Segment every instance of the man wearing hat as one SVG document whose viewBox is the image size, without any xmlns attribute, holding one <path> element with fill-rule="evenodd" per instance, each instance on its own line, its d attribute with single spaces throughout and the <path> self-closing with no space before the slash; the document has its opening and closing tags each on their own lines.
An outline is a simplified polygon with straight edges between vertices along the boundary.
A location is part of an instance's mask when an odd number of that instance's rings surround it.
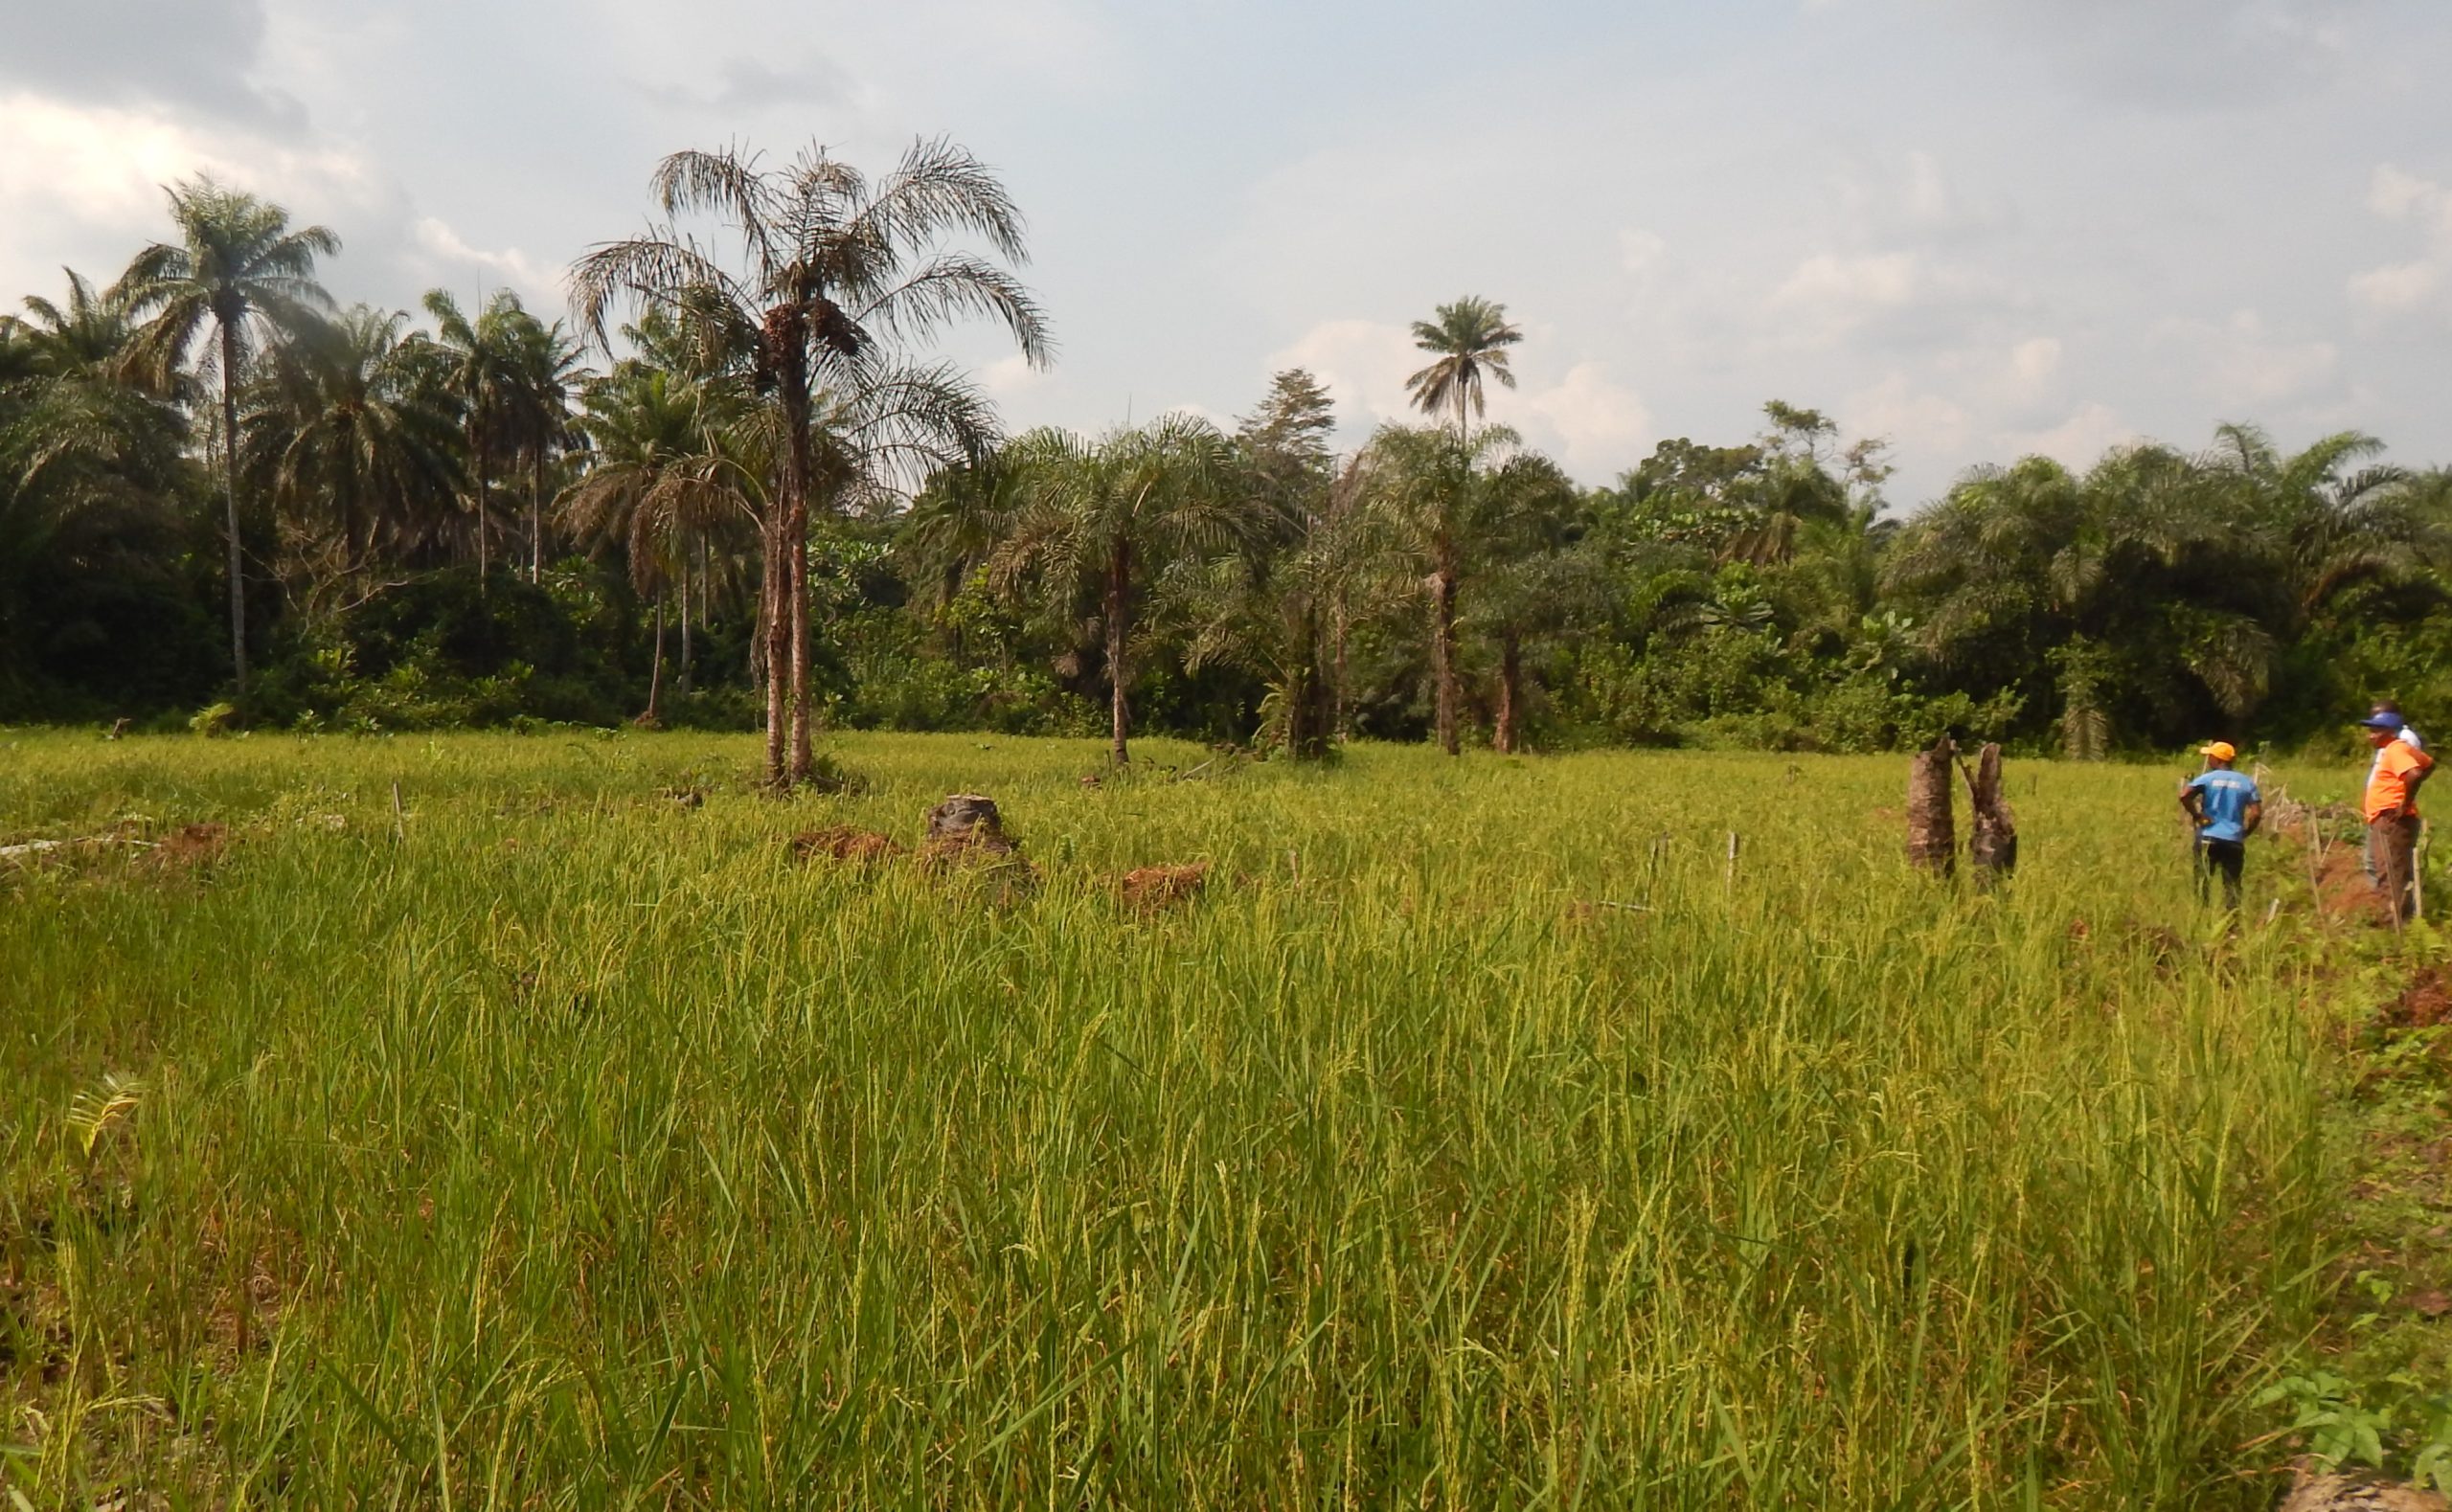
<svg viewBox="0 0 2452 1512">
<path fill-rule="evenodd" d="M 2364 734 L 2376 753 L 2366 788 L 2362 811 L 2367 823 L 2367 871 L 2384 897 L 2396 925 L 2412 917 L 2416 910 L 2414 857 L 2419 824 L 2416 801 L 2418 788 L 2435 764 L 2430 756 L 2401 738 L 2405 726 L 2400 713 L 2382 710 L 2360 722 Z"/>
<path fill-rule="evenodd" d="M 2235 770 L 2236 749 L 2228 742 L 2214 741 L 2200 747 L 2206 769 L 2182 786 L 2179 801 L 2197 830 L 2194 853 L 2199 901 L 2209 899 L 2213 875 L 2218 873 L 2222 879 L 2225 908 L 2235 911 L 2239 907 L 2246 840 L 2261 820 L 2261 795 L 2253 778 Z"/>
</svg>

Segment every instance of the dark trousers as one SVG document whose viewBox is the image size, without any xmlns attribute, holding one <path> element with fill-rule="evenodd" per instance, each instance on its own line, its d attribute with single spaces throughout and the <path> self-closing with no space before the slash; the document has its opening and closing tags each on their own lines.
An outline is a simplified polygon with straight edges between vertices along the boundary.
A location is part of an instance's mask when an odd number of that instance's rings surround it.
<svg viewBox="0 0 2452 1512">
<path fill-rule="evenodd" d="M 2200 902 L 2210 901 L 2214 879 L 2218 874 L 2221 880 L 2225 908 L 2236 912 L 2240 906 L 2245 849 L 2244 841 L 2199 838 L 2196 845 L 2195 861 L 2196 891 Z"/>
<path fill-rule="evenodd" d="M 2413 885 L 2415 851 L 2419 821 L 2413 815 L 2388 815 L 2369 822 L 2366 859 L 2368 873 L 2381 893 L 2396 923 L 2405 922 L 2415 915 L 2417 901 Z"/>
</svg>

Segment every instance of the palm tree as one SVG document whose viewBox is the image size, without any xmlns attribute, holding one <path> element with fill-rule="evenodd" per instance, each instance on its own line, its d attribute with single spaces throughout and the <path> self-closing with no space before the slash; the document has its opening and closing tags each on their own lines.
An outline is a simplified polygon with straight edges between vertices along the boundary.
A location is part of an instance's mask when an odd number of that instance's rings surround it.
<svg viewBox="0 0 2452 1512">
<path fill-rule="evenodd" d="M 526 314 L 513 291 L 498 289 L 472 322 L 446 290 L 429 289 L 421 303 L 437 325 L 433 342 L 443 355 L 440 367 L 445 388 L 461 407 L 468 461 L 469 505 L 480 582 L 487 576 L 494 463 L 512 450 L 519 426 L 522 374 L 518 367 L 518 320 Z"/>
<path fill-rule="evenodd" d="M 530 472 L 529 581 L 540 582 L 546 526 L 547 476 L 552 458 L 576 439 L 569 404 L 583 377 L 582 350 L 558 321 L 547 325 L 513 302 L 505 326 L 509 378 L 504 431 L 512 450 L 525 458 Z"/>
<path fill-rule="evenodd" d="M 1051 352 L 1044 319 L 1028 291 L 998 261 L 941 245 L 950 236 L 976 236 L 1009 265 L 1025 260 L 1021 214 L 994 175 L 971 154 L 942 141 L 921 140 L 884 177 L 874 181 L 813 147 L 778 170 L 761 170 L 754 153 L 681 151 L 659 164 L 649 190 L 663 220 L 639 237 L 593 247 L 572 269 L 572 304 L 579 329 L 602 347 L 608 314 L 618 300 L 667 314 L 691 346 L 707 352 L 750 351 L 757 387 L 776 411 L 781 467 L 764 528 L 769 780 L 784 788 L 814 771 L 806 554 L 811 496 L 835 504 L 828 486 L 851 482 L 843 470 L 819 478 L 820 396 L 876 389 L 875 370 L 892 365 L 893 350 L 967 316 L 1000 321 L 1030 363 L 1044 363 Z M 673 222 L 693 213 L 712 213 L 741 241 L 740 265 L 730 268 Z"/>
<path fill-rule="evenodd" d="M 2415 475 L 2401 467 L 2373 462 L 2384 449 L 2382 441 L 2358 432 L 2343 432 L 2322 438 L 2295 455 L 2283 456 L 2257 427 L 2229 423 L 2218 428 L 2216 444 L 2200 462 L 2226 496 L 2221 505 L 2257 537 L 2257 549 L 2270 559 L 2284 601 L 2276 617 L 2285 634 L 2297 636 L 2346 591 L 2361 582 L 2393 582 L 2417 573 L 2423 550 L 2440 538 L 2427 517 Z"/>
<path fill-rule="evenodd" d="M 0 340 L 13 343 L 15 368 L 25 376 L 56 379 L 86 376 L 119 378 L 135 331 L 125 300 L 113 293 L 98 293 L 91 282 L 73 269 L 63 269 L 68 281 L 68 297 L 64 306 L 40 296 L 27 296 L 22 302 L 26 316 L 0 316 Z"/>
<path fill-rule="evenodd" d="M 1392 533 L 1399 553 L 1415 567 L 1429 599 L 1429 644 L 1435 690 L 1435 735 L 1446 755 L 1459 755 L 1460 686 L 1457 666 L 1459 594 L 1466 571 L 1487 571 L 1504 561 L 1528 514 L 1543 509 L 1571 486 L 1551 460 L 1522 448 L 1516 433 L 1498 425 L 1468 435 L 1432 427 L 1389 426 L 1375 434 L 1363 458 L 1363 498 Z"/>
<path fill-rule="evenodd" d="M 430 386 L 420 382 L 418 345 L 401 337 L 407 315 L 360 305 L 283 350 L 256 392 L 257 407 L 241 419 L 241 440 L 264 463 L 272 499 L 296 520 L 303 538 L 312 539 L 328 528 L 337 533 L 338 566 L 343 576 L 362 571 L 383 534 L 397 534 L 439 501 L 446 503 L 463 479 L 456 419 Z"/>
<path fill-rule="evenodd" d="M 647 705 L 640 722 L 651 725 L 660 721 L 667 598 L 685 571 L 691 546 L 732 519 L 758 513 L 758 469 L 744 464 L 723 437 L 725 395 L 663 371 L 627 363 L 613 375 L 587 387 L 585 411 L 576 422 L 591 443 L 589 471 L 558 497 L 558 511 L 573 533 L 595 551 L 618 550 L 624 555 L 632 587 L 655 603 L 654 653 Z"/>
<path fill-rule="evenodd" d="M 1162 576 L 1157 591 L 1168 617 L 1184 632 L 1186 668 L 1194 672 L 1216 663 L 1240 666 L 1264 681 L 1260 743 L 1280 748 L 1296 759 L 1323 758 L 1338 733 L 1338 613 L 1373 574 L 1376 555 L 1367 514 L 1332 507 L 1289 517 L 1266 515 L 1258 523 L 1270 533 L 1228 556 L 1181 560 Z"/>
<path fill-rule="evenodd" d="M 1520 751 L 1527 706 L 1526 652 L 1605 618 L 1610 597 L 1607 575 L 1597 553 L 1577 548 L 1565 539 L 1573 489 L 1561 487 L 1534 495 L 1515 518 L 1506 549 L 1487 572 L 1471 621 L 1493 643 L 1498 654 L 1496 700 L 1492 723 L 1491 749 L 1504 756 Z"/>
<path fill-rule="evenodd" d="M 1433 320 L 1415 322 L 1411 331 L 1419 350 L 1435 354 L 1436 360 L 1408 377 L 1407 386 L 1417 407 L 1431 416 L 1452 407 L 1461 439 L 1468 429 L 1467 412 L 1476 417 L 1486 413 L 1485 373 L 1510 389 L 1518 383 L 1510 369 L 1508 349 L 1522 339 L 1521 329 L 1506 321 L 1504 305 L 1469 296 L 1438 307 Z"/>
<path fill-rule="evenodd" d="M 340 239 L 322 225 L 291 229 L 286 210 L 201 177 L 168 188 L 171 215 L 183 237 L 179 244 L 154 243 L 137 255 L 111 293 L 134 317 L 152 317 L 131 355 L 155 385 L 166 389 L 196 350 L 209 322 L 215 338 L 197 366 L 218 379 L 235 700 L 243 711 L 247 692 L 243 566 L 239 519 L 237 393 L 244 366 L 262 347 L 308 328 L 331 302 L 316 279 L 316 259 L 338 254 Z"/>
<path fill-rule="evenodd" d="M 1149 579 L 1171 561 L 1224 553 L 1243 540 L 1252 522 L 1248 496 L 1232 486 L 1232 450 L 1225 437 L 1206 420 L 1174 413 L 1144 426 L 1117 431 L 1094 442 L 1065 432 L 1042 429 L 1016 439 L 998 463 L 1012 474 L 1010 515 L 998 524 L 998 542 L 987 563 L 990 582 L 1009 592 L 1031 580 L 1056 604 L 1072 605 L 1089 591 L 1097 594 L 1111 698 L 1111 756 L 1117 763 L 1128 762 L 1130 648 L 1137 597 Z"/>
</svg>

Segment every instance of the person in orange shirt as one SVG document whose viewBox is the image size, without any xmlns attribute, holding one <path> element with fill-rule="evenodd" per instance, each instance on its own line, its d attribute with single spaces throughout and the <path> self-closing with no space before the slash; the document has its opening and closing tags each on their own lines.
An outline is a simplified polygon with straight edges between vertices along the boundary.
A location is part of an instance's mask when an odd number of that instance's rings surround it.
<svg viewBox="0 0 2452 1512">
<path fill-rule="evenodd" d="M 2363 810 L 2367 824 L 2367 869 L 2390 908 L 2396 924 L 2407 921 L 2415 913 L 2414 860 L 2419 822 L 2417 807 L 2418 790 L 2434 764 L 2432 758 L 2400 738 L 2404 721 L 2396 711 L 2377 711 L 2360 724 L 2376 755 L 2366 789 Z"/>
</svg>

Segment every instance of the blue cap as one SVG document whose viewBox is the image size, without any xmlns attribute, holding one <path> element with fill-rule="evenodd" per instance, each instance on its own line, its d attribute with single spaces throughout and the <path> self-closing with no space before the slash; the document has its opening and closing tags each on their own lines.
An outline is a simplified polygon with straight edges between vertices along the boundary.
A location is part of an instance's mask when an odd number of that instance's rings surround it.
<svg viewBox="0 0 2452 1512">
<path fill-rule="evenodd" d="M 2368 718 L 2359 722 L 2363 728 L 2398 732 L 2406 726 L 2402 716 L 2396 712 L 2383 711 L 2371 714 Z"/>
</svg>

